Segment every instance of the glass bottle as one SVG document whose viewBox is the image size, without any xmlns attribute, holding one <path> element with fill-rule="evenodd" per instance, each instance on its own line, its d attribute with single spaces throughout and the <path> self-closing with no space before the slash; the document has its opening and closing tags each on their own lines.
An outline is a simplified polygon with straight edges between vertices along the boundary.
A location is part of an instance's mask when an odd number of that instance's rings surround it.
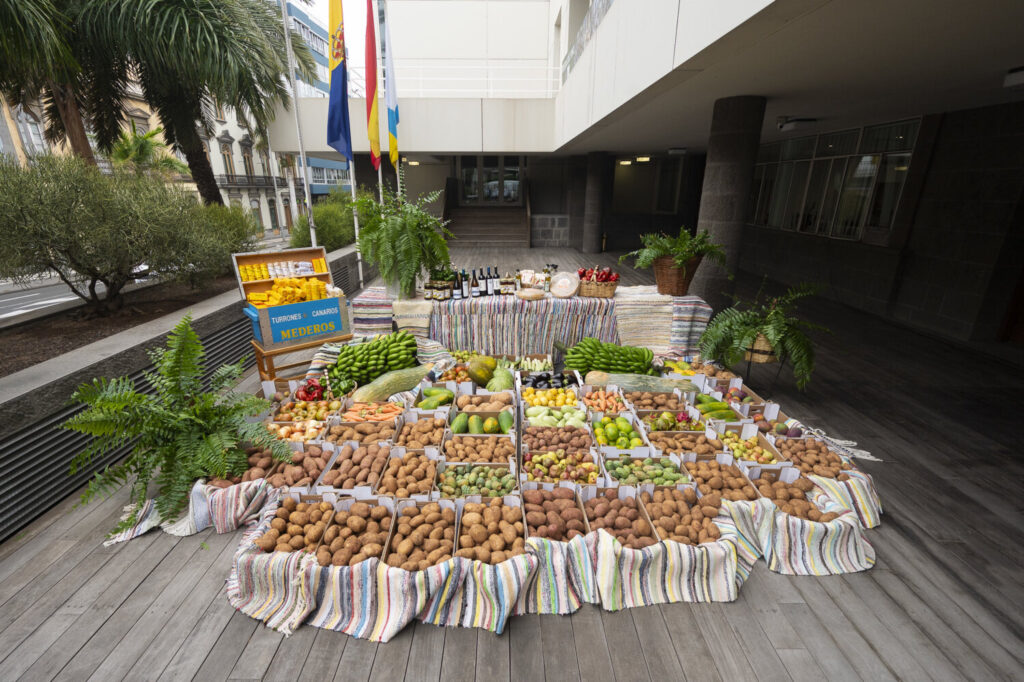
<svg viewBox="0 0 1024 682">
<path fill-rule="evenodd" d="M 471 288 L 472 296 L 475 298 L 481 295 L 480 289 L 480 285 L 476 275 L 476 269 L 473 269 L 472 273 Z"/>
<path fill-rule="evenodd" d="M 549 268 L 546 265 L 543 271 L 544 278 L 543 283 L 543 292 L 550 292 L 551 280 L 551 273 Z"/>
<path fill-rule="evenodd" d="M 460 274 L 456 271 L 455 281 L 454 279 L 452 297 L 455 300 L 462 300 L 462 283 Z"/>
<path fill-rule="evenodd" d="M 470 288 L 470 281 L 466 272 L 464 268 L 461 272 L 462 299 L 468 299 L 471 297 Z"/>
<path fill-rule="evenodd" d="M 424 300 L 433 300 L 433 294 L 432 281 L 429 280 L 424 283 L 424 291 L 423 296 Z"/>
<path fill-rule="evenodd" d="M 486 295 L 491 296 L 495 295 L 494 280 L 491 270 L 488 266 L 485 277 L 486 287 Z"/>
<path fill-rule="evenodd" d="M 514 291 L 517 292 L 522 289 L 522 279 L 521 270 L 517 269 L 514 281 Z"/>
</svg>

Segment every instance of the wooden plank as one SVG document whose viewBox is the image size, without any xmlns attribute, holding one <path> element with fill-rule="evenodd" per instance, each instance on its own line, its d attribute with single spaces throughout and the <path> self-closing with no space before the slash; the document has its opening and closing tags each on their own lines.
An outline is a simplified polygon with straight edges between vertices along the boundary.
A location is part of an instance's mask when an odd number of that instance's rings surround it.
<svg viewBox="0 0 1024 682">
<path fill-rule="evenodd" d="M 178 648 L 165 668 L 159 675 L 158 679 L 175 681 L 185 679 L 192 679 L 204 662 L 211 649 L 218 643 L 221 635 L 233 617 L 239 617 L 238 625 L 242 623 L 242 619 L 251 620 L 230 606 L 222 595 L 211 601 L 191 631 Z M 244 642 L 238 648 L 239 653 Z M 252 620 L 253 625 L 258 621 Z"/>
<path fill-rule="evenodd" d="M 764 581 L 764 575 L 771 572 L 761 565 L 757 565 L 742 587 L 738 601 L 747 606 L 771 644 L 776 649 L 787 649 L 794 650 L 803 648 L 803 643 L 780 611 L 774 591 L 768 588 Z M 786 586 L 791 587 L 787 581 Z"/>
<path fill-rule="evenodd" d="M 324 629 L 317 628 L 313 644 L 307 657 L 302 665 L 300 679 L 317 680 L 333 679 L 338 670 L 341 659 L 348 644 L 353 639 L 344 634 Z"/>
<path fill-rule="evenodd" d="M 600 606 L 584 603 L 580 609 L 570 616 L 577 659 L 581 679 L 590 682 L 612 682 L 614 678 L 613 668 L 608 645 L 603 626 Z M 579 652 L 583 652 L 582 657 Z"/>
<path fill-rule="evenodd" d="M 771 642 L 750 607 L 750 603 L 741 590 L 739 599 L 731 605 L 723 605 L 722 609 L 750 665 L 756 672 L 759 677 L 776 680 L 788 679 L 789 675 Z"/>
<path fill-rule="evenodd" d="M 672 642 L 686 679 L 691 682 L 718 682 L 722 679 L 712 652 L 699 628 L 693 612 L 703 606 L 699 604 L 678 603 L 662 605 L 658 607 L 672 636 Z"/>
<path fill-rule="evenodd" d="M 815 661 L 825 674 L 826 680 L 858 680 L 862 679 L 844 653 L 837 645 L 836 641 L 808 604 L 781 604 L 780 609 L 804 643 L 804 648 L 813 656 Z"/>
<path fill-rule="evenodd" d="M 826 679 L 825 675 L 815 661 L 814 657 L 805 649 L 778 649 L 777 653 L 789 675 L 796 682 L 815 681 Z"/>
<path fill-rule="evenodd" d="M 349 637 L 334 678 L 338 682 L 345 682 L 363 680 L 368 680 L 379 645 L 384 646 L 377 643 L 352 637 Z"/>
<path fill-rule="evenodd" d="M 642 607 L 631 610 L 641 647 L 650 677 L 654 680 L 673 679 L 682 679 L 684 675 L 666 623 L 658 607 Z"/>
<path fill-rule="evenodd" d="M 284 635 L 263 624 L 258 624 L 242 651 L 240 656 L 228 675 L 228 679 L 244 680 L 251 679 L 261 679 L 268 671 L 277 653 L 279 647 L 285 639 Z"/>
<path fill-rule="evenodd" d="M 541 652 L 544 662 L 545 676 L 550 679 L 566 680 L 579 679 L 579 665 L 577 659 L 571 619 L 567 617 L 558 615 L 541 615 L 540 619 L 541 633 Z M 536 642 L 533 651 L 533 655 L 537 655 Z"/>
<path fill-rule="evenodd" d="M 273 659 L 263 679 L 269 682 L 292 682 L 299 679 L 302 669 L 302 663 L 307 660 L 319 629 L 311 626 L 301 626 L 291 636 L 283 639 L 278 646 Z"/>
<path fill-rule="evenodd" d="M 515 682 L 531 682 L 541 679 L 545 679 L 544 657 L 537 654 L 537 644 L 542 641 L 540 615 L 530 614 L 515 617 L 510 620 L 509 627 L 510 649 L 510 677 Z"/>
<path fill-rule="evenodd" d="M 734 632 L 727 621 L 724 609 L 730 606 L 716 603 L 695 605 L 693 613 L 698 628 L 711 651 L 718 670 L 724 680 L 739 679 L 751 679 L 755 677 L 755 673 L 743 652 Z"/>
<path fill-rule="evenodd" d="M 403 678 L 406 670 L 413 637 L 413 628 L 407 626 L 388 642 L 379 644 L 370 674 L 370 680 L 380 682 L 392 682 Z"/>
<path fill-rule="evenodd" d="M 601 615 L 602 623 L 609 649 L 612 666 L 616 679 L 649 679 L 650 675 L 646 667 L 635 624 L 629 610 L 613 612 L 602 610 Z"/>
<path fill-rule="evenodd" d="M 243 650 L 258 627 L 264 627 L 262 623 L 238 611 L 234 611 L 213 646 L 205 656 L 195 675 L 196 679 L 209 680 L 226 680 L 239 659 Z"/>
<path fill-rule="evenodd" d="M 510 643 L 511 639 L 507 628 L 501 636 L 481 629 L 478 634 L 476 668 L 476 678 L 497 682 L 510 679 Z"/>
<path fill-rule="evenodd" d="M 444 645 L 447 628 L 425 624 L 419 621 L 415 621 L 409 626 L 413 631 L 413 639 L 405 672 L 404 679 L 408 682 L 436 682 L 440 681 L 440 675 Z"/>
<path fill-rule="evenodd" d="M 475 678 L 476 664 L 477 632 L 473 628 L 453 627 L 446 630 L 445 641 L 441 669 L 441 680 L 467 680 Z"/>
</svg>

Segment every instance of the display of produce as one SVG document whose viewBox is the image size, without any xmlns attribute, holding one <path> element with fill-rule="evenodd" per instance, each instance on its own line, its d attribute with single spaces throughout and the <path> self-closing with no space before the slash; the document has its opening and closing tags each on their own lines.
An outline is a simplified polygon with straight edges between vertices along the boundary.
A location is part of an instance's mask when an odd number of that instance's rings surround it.
<svg viewBox="0 0 1024 682">
<path fill-rule="evenodd" d="M 515 420 L 511 406 L 505 406 L 496 418 L 492 416 L 484 417 L 478 414 L 472 414 L 468 412 L 463 412 L 457 415 L 452 421 L 450 429 L 453 434 L 508 434 L 513 430 Z"/>
<path fill-rule="evenodd" d="M 338 411 L 342 405 L 341 401 L 335 400 L 321 400 L 314 402 L 308 402 L 300 400 L 296 402 L 288 401 L 281 404 L 273 415 L 272 420 L 276 422 L 285 422 L 315 420 L 323 421 L 327 419 L 330 414 Z"/>
<path fill-rule="evenodd" d="M 523 389 L 530 388 L 538 391 L 553 388 L 567 388 L 578 385 L 578 381 L 575 374 L 571 372 L 562 373 L 546 372 L 541 372 L 521 375 L 521 382 Z"/>
<path fill-rule="evenodd" d="M 507 369 L 517 369 L 523 372 L 539 373 L 544 372 L 551 372 L 554 368 L 550 356 L 540 357 L 518 356 L 514 358 L 502 358 L 498 360 L 498 368 L 503 367 Z"/>
<path fill-rule="evenodd" d="M 514 388 L 515 382 L 512 372 L 503 368 L 496 368 L 493 373 L 491 379 L 486 383 L 485 390 L 493 392 L 503 391 Z"/>
<path fill-rule="evenodd" d="M 592 337 L 586 337 L 576 345 L 564 351 L 565 355 L 564 363 L 566 368 L 585 373 L 593 370 L 611 372 L 645 374 L 657 374 L 651 367 L 653 352 L 648 348 L 625 346 L 602 342 Z"/>
<path fill-rule="evenodd" d="M 285 497 L 277 511 L 269 529 L 254 542 L 265 552 L 287 552 L 302 551 L 312 553 L 321 541 L 331 518 L 332 506 L 326 502 L 310 503 L 298 502 L 291 497 Z"/>
<path fill-rule="evenodd" d="M 266 427 L 269 432 L 275 434 L 278 439 L 294 442 L 308 442 L 320 439 L 326 430 L 326 422 L 317 420 L 303 420 L 289 423 L 284 425 L 271 422 L 267 423 Z"/>
<path fill-rule="evenodd" d="M 828 523 L 839 516 L 834 512 L 822 512 L 808 500 L 806 494 L 813 489 L 813 484 L 806 478 L 802 476 L 795 481 L 788 484 L 764 474 L 751 481 L 761 496 L 773 502 L 778 509 L 784 513 L 814 522 Z"/>
<path fill-rule="evenodd" d="M 611 391 L 597 390 L 583 395 L 583 403 L 594 412 L 603 412 L 613 414 L 617 414 L 626 410 L 626 407 L 621 397 L 618 393 Z"/>
<path fill-rule="evenodd" d="M 523 455 L 523 464 L 522 469 L 527 481 L 548 482 L 568 481 L 584 484 L 595 484 L 600 474 L 600 468 L 590 453 L 586 452 L 571 453 L 567 454 L 565 449 L 560 449 L 553 451 L 544 451 L 528 452 Z"/>
<path fill-rule="evenodd" d="M 612 488 L 585 502 L 583 506 L 590 529 L 594 531 L 604 528 L 624 546 L 631 549 L 641 549 L 657 542 L 650 524 L 638 508 L 636 500 L 632 495 L 619 500 L 616 489 Z"/>
<path fill-rule="evenodd" d="M 412 452 L 407 452 L 401 457 L 392 457 L 388 459 L 382 473 L 378 488 L 378 493 L 402 498 L 406 498 L 415 495 L 426 495 L 432 490 L 436 476 L 437 466 L 437 460 L 431 459 L 424 454 Z"/>
<path fill-rule="evenodd" d="M 504 409 L 511 409 L 514 398 L 512 391 L 502 391 L 504 392 L 485 395 L 461 395 L 456 399 L 455 404 L 461 412 L 471 413 L 476 412 L 499 412 Z"/>
<path fill-rule="evenodd" d="M 486 438 L 467 436 L 455 436 L 444 443 L 444 452 L 446 461 L 450 462 L 481 463 L 506 463 L 515 456 L 515 447 L 511 438 L 502 437 Z"/>
<path fill-rule="evenodd" d="M 577 404 L 577 395 L 573 389 L 558 388 L 538 389 L 531 387 L 524 387 L 522 390 L 522 398 L 524 403 L 532 407 L 539 406 L 551 407 L 574 406 Z"/>
<path fill-rule="evenodd" d="M 423 570 L 450 560 L 454 553 L 456 514 L 454 509 L 441 507 L 436 501 L 417 506 L 403 507 L 396 516 L 394 530 L 385 562 L 390 566 L 409 571 Z"/>
<path fill-rule="evenodd" d="M 551 450 L 563 450 L 568 453 L 577 453 L 589 450 L 593 443 L 591 436 L 583 424 L 557 427 L 527 426 L 523 431 L 523 444 L 526 451 L 541 452 Z"/>
<path fill-rule="evenodd" d="M 680 489 L 657 490 L 652 494 L 645 491 L 641 495 L 641 499 L 655 529 L 662 539 L 693 545 L 717 541 L 722 534 L 712 520 L 720 513 L 721 497 L 716 494 L 708 494 L 698 499 L 692 488 Z"/>
<path fill-rule="evenodd" d="M 730 421 L 737 421 L 743 417 L 733 410 L 728 402 L 717 400 L 711 396 L 706 394 L 698 394 L 696 397 L 696 403 L 694 406 L 705 418 L 710 419 Z"/>
<path fill-rule="evenodd" d="M 708 439 L 706 435 L 701 433 L 673 432 L 653 432 L 648 435 L 648 439 L 654 448 L 663 452 L 679 454 L 693 452 L 698 455 L 709 456 L 724 451 L 723 444 L 720 439 Z"/>
<path fill-rule="evenodd" d="M 525 413 L 528 426 L 543 427 L 561 427 L 570 426 L 578 428 L 584 428 L 586 415 L 584 411 L 571 405 L 565 405 L 559 408 L 537 406 L 526 408 Z"/>
<path fill-rule="evenodd" d="M 270 289 L 263 292 L 248 292 L 246 296 L 247 302 L 258 308 L 270 307 L 306 301 L 316 300 L 339 295 L 340 290 L 321 280 L 314 278 L 280 277 L 274 279 Z"/>
<path fill-rule="evenodd" d="M 772 434 L 794 437 L 798 437 L 802 436 L 802 429 L 798 427 L 788 427 L 784 422 L 777 419 L 766 419 L 763 413 L 756 413 L 752 415 L 752 419 L 762 433 L 774 433 Z"/>
<path fill-rule="evenodd" d="M 342 443 L 348 441 L 354 441 L 363 445 L 369 445 L 392 440 L 394 435 L 396 423 L 393 419 L 389 421 L 357 423 L 353 425 L 347 424 L 336 425 L 329 428 L 326 441 L 336 443 Z"/>
<path fill-rule="evenodd" d="M 390 372 L 414 367 L 418 364 L 416 359 L 417 347 L 415 338 L 407 332 L 403 331 L 376 337 L 370 341 L 342 346 L 334 364 L 328 367 L 328 377 L 335 397 L 345 395 L 357 385 L 368 388 L 367 384 Z M 407 376 L 411 378 L 415 373 L 393 376 L 391 382 L 383 382 L 375 387 L 380 390 L 371 395 L 366 394 L 354 397 L 358 402 L 385 400 L 393 394 L 413 388 L 422 378 L 425 372 L 409 384 Z M 381 396 L 382 390 L 390 390 Z"/>
<path fill-rule="evenodd" d="M 525 540 L 522 510 L 519 506 L 506 505 L 500 497 L 496 497 L 486 505 L 477 503 L 468 503 L 464 506 L 462 516 L 459 523 L 459 548 L 454 556 L 481 561 L 491 565 L 495 565 L 524 552 Z"/>
<path fill-rule="evenodd" d="M 295 390 L 294 397 L 295 401 L 303 401 L 307 402 L 316 401 L 320 401 L 326 398 L 325 393 L 325 388 L 321 383 L 320 379 L 316 377 L 311 377 L 306 380 Z M 333 412 L 339 408 L 331 408 Z"/>
<path fill-rule="evenodd" d="M 219 488 L 227 488 L 238 483 L 265 478 L 271 473 L 277 463 L 274 459 L 271 450 L 254 447 L 249 447 L 246 452 L 249 468 L 239 476 L 231 476 L 224 478 L 212 477 L 208 480 L 208 484 Z"/>
<path fill-rule="evenodd" d="M 625 400 L 629 402 L 635 410 L 664 410 L 674 412 L 681 411 L 686 407 L 686 402 L 671 392 L 630 391 L 624 394 Z"/>
<path fill-rule="evenodd" d="M 497 368 L 497 362 L 495 358 L 483 355 L 478 355 L 470 360 L 467 364 L 467 372 L 470 378 L 477 386 L 486 387 L 493 377 L 494 373 Z"/>
<path fill-rule="evenodd" d="M 381 558 L 390 531 L 392 520 L 392 513 L 386 506 L 360 501 L 351 504 L 348 510 L 335 511 L 333 521 L 324 533 L 323 540 L 317 552 L 317 561 L 322 566 L 354 566 L 370 558 Z"/>
<path fill-rule="evenodd" d="M 611 446 L 622 449 L 629 449 L 644 446 L 644 442 L 631 421 L 624 417 L 615 417 L 606 416 L 594 422 L 593 427 L 596 441 L 601 446 Z"/>
<path fill-rule="evenodd" d="M 267 480 L 271 487 L 307 487 L 313 484 L 326 467 L 331 455 L 330 451 L 325 453 L 319 446 L 309 445 L 300 452 L 293 452 L 291 463 L 281 463 Z"/>
<path fill-rule="evenodd" d="M 790 461 L 805 474 L 812 474 L 827 478 L 833 478 L 844 481 L 849 479 L 848 471 L 854 469 L 851 465 L 840 458 L 838 454 L 830 450 L 823 441 L 811 438 L 801 439 L 779 438 L 776 442 L 776 446 L 783 458 Z"/>
<path fill-rule="evenodd" d="M 458 383 L 471 382 L 472 380 L 469 376 L 466 366 L 461 363 L 442 372 L 438 379 L 438 381 L 444 382 L 451 381 Z"/>
<path fill-rule="evenodd" d="M 756 400 L 745 389 L 734 387 L 729 387 L 723 394 L 723 400 L 727 402 L 752 403 Z"/>
<path fill-rule="evenodd" d="M 388 459 L 390 449 L 388 445 L 378 445 L 360 446 L 355 448 L 347 444 L 340 449 L 332 466 L 324 475 L 320 485 L 346 490 L 361 486 L 375 486 Z"/>
<path fill-rule="evenodd" d="M 581 281 L 604 282 L 615 282 L 619 281 L 620 277 L 619 273 L 613 271 L 608 266 L 601 268 L 596 267 L 590 268 L 578 268 L 577 275 Z"/>
<path fill-rule="evenodd" d="M 586 529 L 583 520 L 583 515 L 572 488 L 557 487 L 553 490 L 524 490 L 522 494 L 528 537 L 542 537 L 553 541 L 566 542 L 578 536 L 585 535 Z"/>
<path fill-rule="evenodd" d="M 444 498 L 464 497 L 472 495 L 480 495 L 486 497 L 504 496 L 510 493 L 516 488 L 516 482 L 509 468 L 505 466 L 471 465 L 446 466 L 438 476 L 437 487 Z"/>
<path fill-rule="evenodd" d="M 450 405 L 454 401 L 455 395 L 453 391 L 443 387 L 427 386 L 421 392 L 419 401 L 414 406 L 423 410 L 433 410 L 446 405 Z"/>
<path fill-rule="evenodd" d="M 420 450 L 428 446 L 441 446 L 446 426 L 446 420 L 439 418 L 427 418 L 404 424 L 395 442 L 396 445 L 403 446 L 410 450 Z"/>
<path fill-rule="evenodd" d="M 683 376 L 694 376 L 697 372 L 691 367 L 690 363 L 679 360 L 667 359 L 663 361 L 663 370 L 668 374 Z"/>
<path fill-rule="evenodd" d="M 697 386 L 688 380 L 649 376 L 642 374 L 630 374 L 610 373 L 596 370 L 586 373 L 584 379 L 585 385 L 599 387 L 613 385 L 625 392 L 637 391 L 642 392 L 671 392 L 677 389 L 684 393 L 697 392 Z"/>
<path fill-rule="evenodd" d="M 651 483 L 657 486 L 673 486 L 690 481 L 688 475 L 680 470 L 679 466 L 668 458 L 650 458 L 604 457 L 604 466 L 610 477 L 621 485 L 636 485 Z"/>
<path fill-rule="evenodd" d="M 721 465 L 718 461 L 711 461 L 689 462 L 684 464 L 689 475 L 701 493 L 707 495 L 715 493 L 730 501 L 751 501 L 757 498 L 756 492 L 740 469 L 734 465 Z"/>
<path fill-rule="evenodd" d="M 453 350 L 449 352 L 455 360 L 460 363 L 465 363 L 478 356 L 481 354 L 473 350 Z"/>
<path fill-rule="evenodd" d="M 705 424 L 698 418 L 691 417 L 686 411 L 675 413 L 665 411 L 657 414 L 646 414 L 642 416 L 641 420 L 649 432 L 667 431 L 674 432 L 685 431 L 690 432 L 705 431 Z"/>
<path fill-rule="evenodd" d="M 726 431 L 722 436 L 722 441 L 736 459 L 750 461 L 762 464 L 778 464 L 778 456 L 771 446 L 760 444 L 757 435 L 747 439 L 741 439 L 740 435 L 734 431 Z"/>
<path fill-rule="evenodd" d="M 739 377 L 735 373 L 727 369 L 718 367 L 712 363 L 705 363 L 698 359 L 690 362 L 690 367 L 705 376 L 727 381 Z"/>
</svg>

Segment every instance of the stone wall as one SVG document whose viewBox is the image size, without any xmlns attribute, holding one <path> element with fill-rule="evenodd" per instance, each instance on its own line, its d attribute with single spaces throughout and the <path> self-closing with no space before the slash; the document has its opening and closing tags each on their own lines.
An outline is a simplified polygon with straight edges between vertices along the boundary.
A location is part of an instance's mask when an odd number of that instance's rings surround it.
<svg viewBox="0 0 1024 682">
<path fill-rule="evenodd" d="M 569 214 L 532 214 L 531 219 L 531 246 L 536 247 L 567 247 L 571 245 L 570 222 Z"/>
</svg>

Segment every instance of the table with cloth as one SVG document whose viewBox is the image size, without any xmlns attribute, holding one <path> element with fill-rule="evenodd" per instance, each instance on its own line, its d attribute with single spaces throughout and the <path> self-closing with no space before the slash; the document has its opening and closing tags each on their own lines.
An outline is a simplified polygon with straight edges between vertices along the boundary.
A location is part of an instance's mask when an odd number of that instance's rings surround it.
<svg viewBox="0 0 1024 682">
<path fill-rule="evenodd" d="M 536 301 L 526 301 L 513 296 L 498 296 L 446 301 L 390 301 L 382 287 L 370 287 L 353 300 L 353 331 L 356 336 L 383 333 L 396 326 L 418 336 L 432 338 L 448 349 L 470 349 L 483 352 L 516 355 L 551 352 L 555 340 L 571 345 L 588 336 L 604 341 L 651 348 L 656 354 L 671 351 L 679 353 L 695 352 L 701 335 L 711 316 L 711 308 L 698 296 L 673 297 L 658 294 L 654 286 L 619 287 L 613 298 L 572 297 L 565 299 L 549 297 Z"/>
</svg>

